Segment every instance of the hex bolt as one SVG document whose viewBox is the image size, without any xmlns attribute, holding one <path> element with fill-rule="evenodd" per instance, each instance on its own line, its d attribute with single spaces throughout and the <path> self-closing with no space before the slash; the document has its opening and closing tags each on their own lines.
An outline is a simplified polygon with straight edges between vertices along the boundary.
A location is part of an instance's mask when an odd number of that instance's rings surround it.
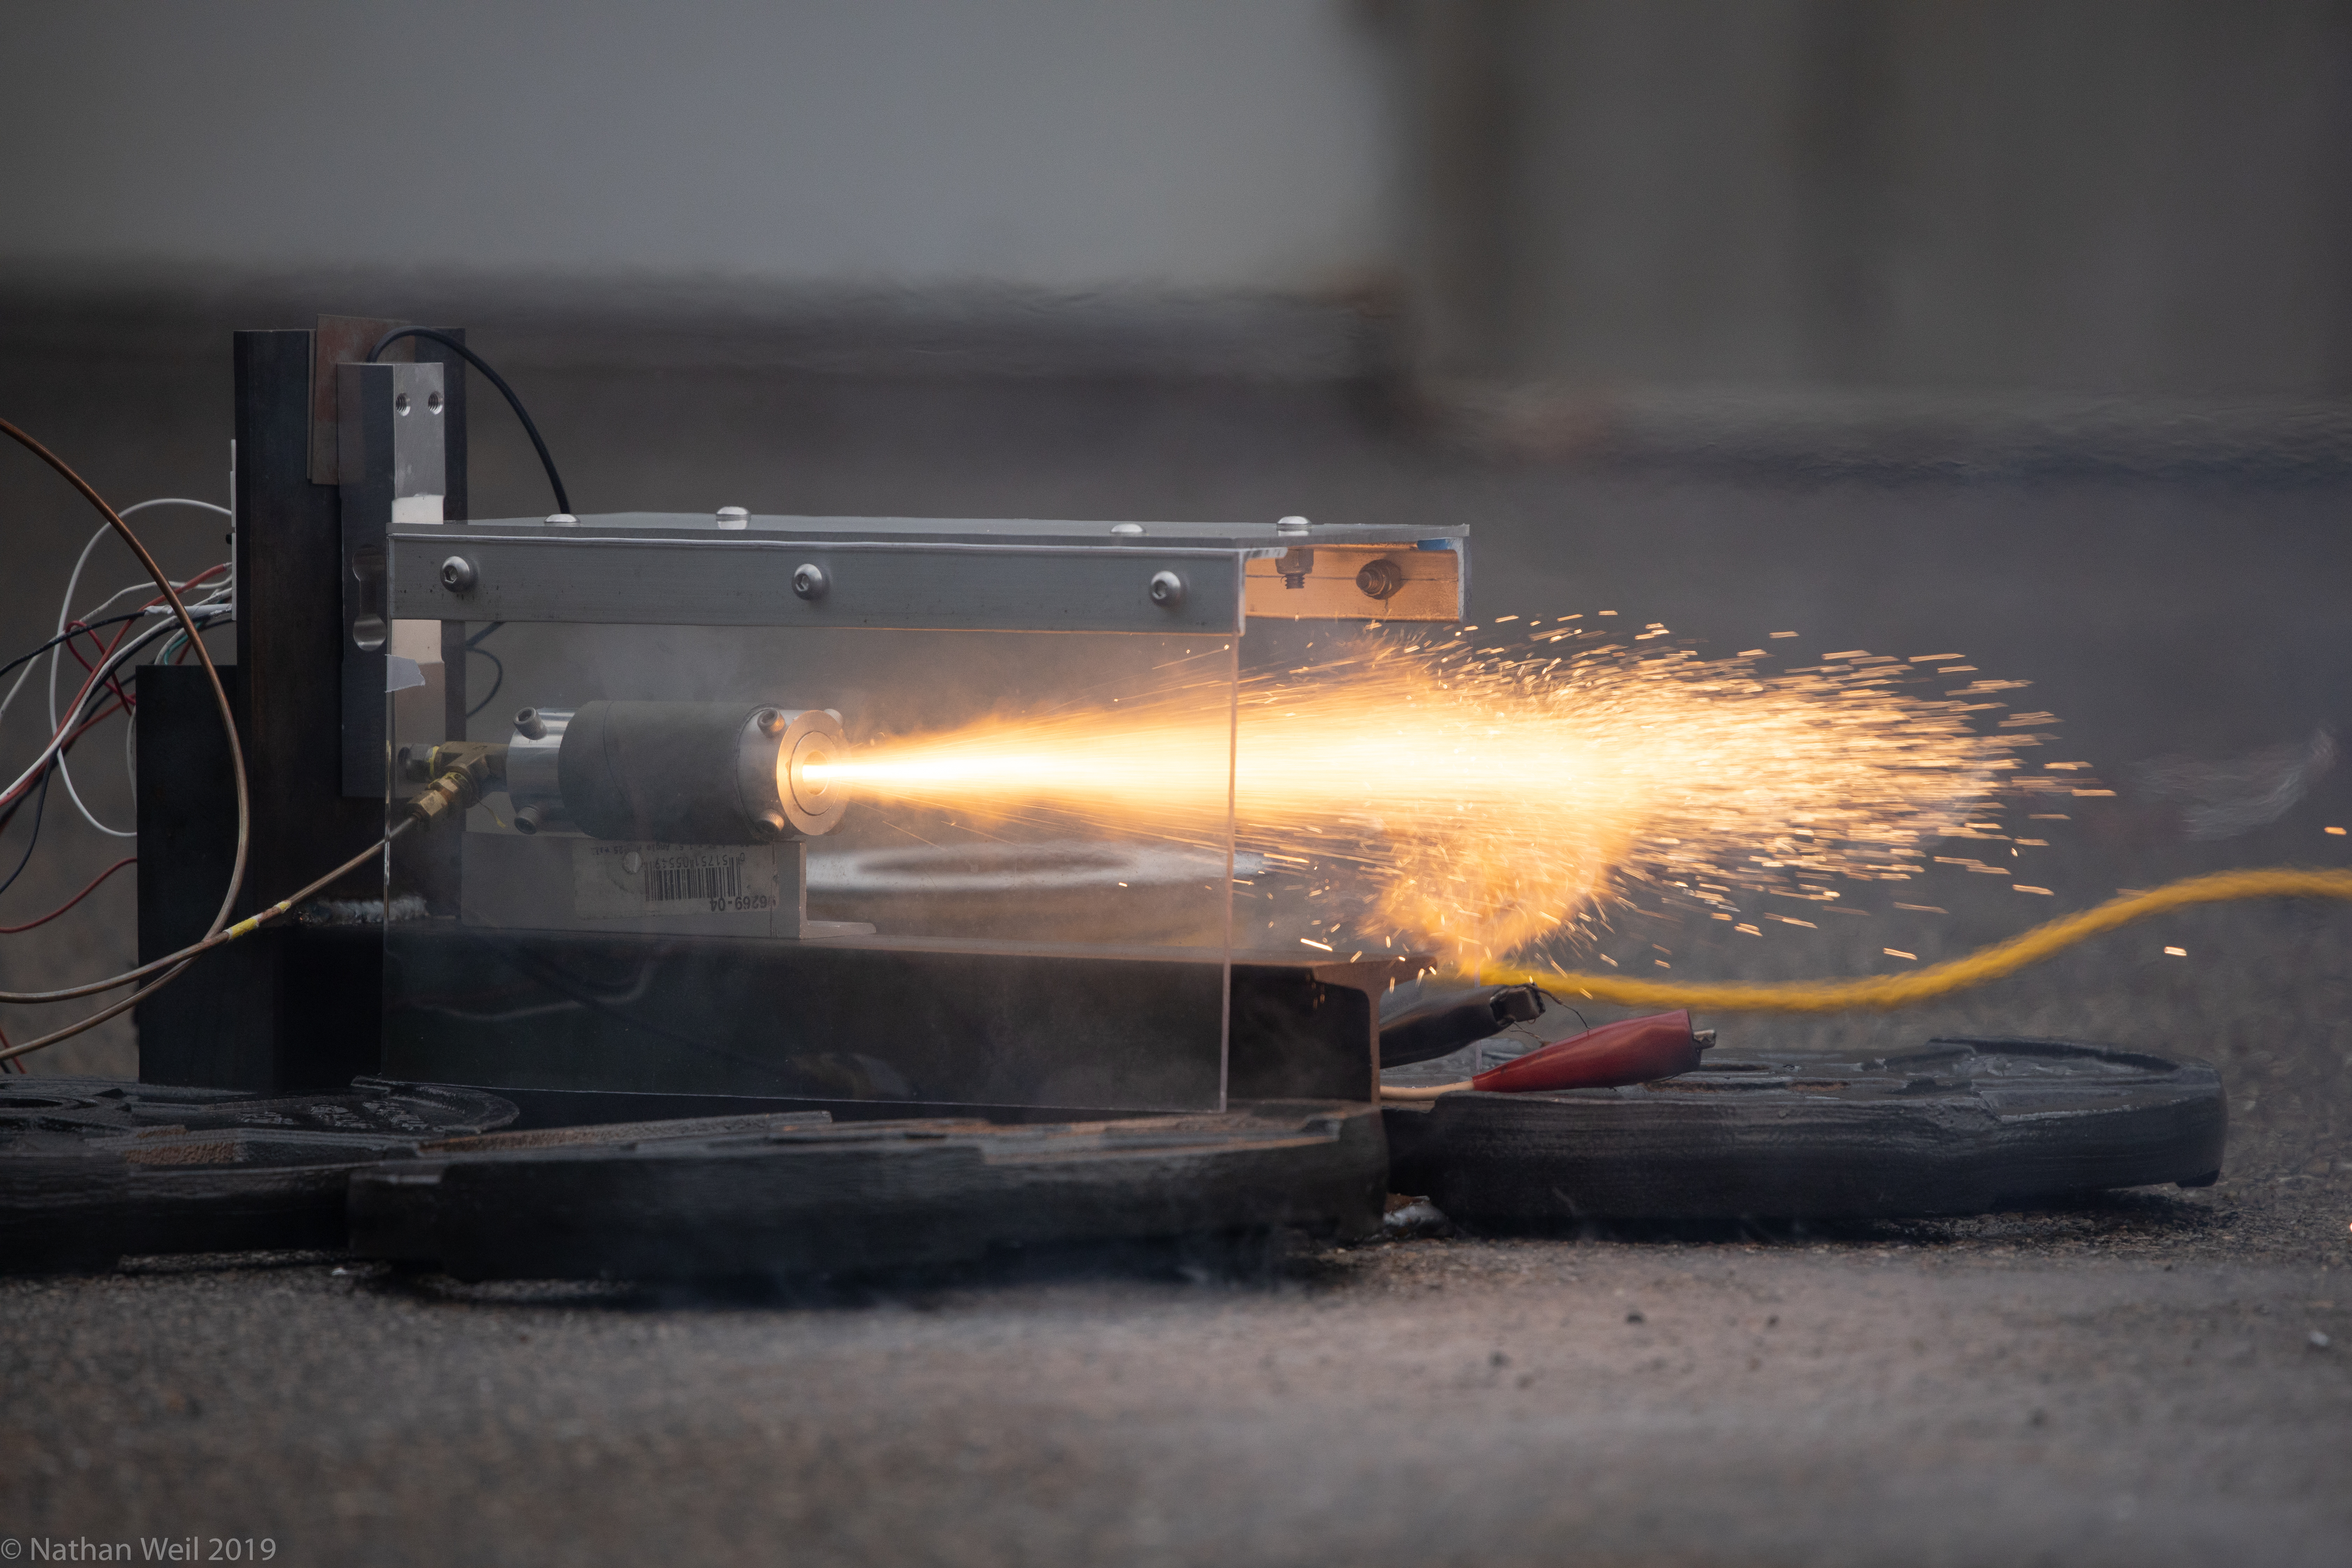
<svg viewBox="0 0 2352 1568">
<path fill-rule="evenodd" d="M 718 509 L 716 515 L 717 525 L 720 530 L 738 531 L 747 529 L 749 515 L 747 509 L 738 506 L 728 506 Z"/>
<path fill-rule="evenodd" d="M 797 566 L 792 575 L 793 591 L 803 599 L 812 601 L 823 598 L 829 589 L 829 581 L 823 568 L 812 562 Z"/>
<path fill-rule="evenodd" d="M 453 555 L 443 561 L 440 569 L 440 577 L 446 588 L 454 593 L 469 593 L 478 583 L 478 573 L 475 565 L 464 556 Z"/>
<path fill-rule="evenodd" d="M 1187 588 L 1183 578 L 1172 571 L 1162 571 L 1154 574 L 1150 582 L 1149 592 L 1153 602 L 1164 608 L 1172 610 L 1181 606 L 1186 598 Z"/>
<path fill-rule="evenodd" d="M 518 711 L 514 721 L 516 731 L 526 738 L 532 740 L 543 739 L 548 732 L 548 726 L 535 707 L 525 707 Z"/>
</svg>

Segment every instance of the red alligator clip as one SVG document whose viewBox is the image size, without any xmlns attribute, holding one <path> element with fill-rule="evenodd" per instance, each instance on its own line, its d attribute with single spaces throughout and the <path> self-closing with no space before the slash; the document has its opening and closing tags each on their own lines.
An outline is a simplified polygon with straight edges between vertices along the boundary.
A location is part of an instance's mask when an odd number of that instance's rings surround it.
<svg viewBox="0 0 2352 1568">
<path fill-rule="evenodd" d="M 1475 1077 L 1468 1087 L 1483 1091 L 1522 1092 L 1639 1084 L 1690 1071 L 1700 1065 L 1701 1052 L 1713 1042 L 1712 1031 L 1703 1037 L 1693 1031 L 1687 1009 L 1615 1021 L 1550 1044 Z"/>
</svg>

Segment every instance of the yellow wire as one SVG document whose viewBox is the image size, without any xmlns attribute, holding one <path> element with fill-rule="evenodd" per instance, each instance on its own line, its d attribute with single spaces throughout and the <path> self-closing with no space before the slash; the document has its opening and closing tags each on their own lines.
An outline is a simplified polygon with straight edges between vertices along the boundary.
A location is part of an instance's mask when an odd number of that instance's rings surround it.
<svg viewBox="0 0 2352 1568">
<path fill-rule="evenodd" d="M 2122 896 L 2087 910 L 2050 921 L 1963 957 L 1900 974 L 1811 983 L 1720 984 L 1659 982 L 1616 975 L 1536 971 L 1489 963 L 1478 969 L 1481 983 L 1505 984 L 1535 984 L 1565 994 L 1631 1005 L 1685 1006 L 1724 1012 L 1821 1013 L 1890 1009 L 1915 1005 L 1999 979 L 2092 937 L 2153 916 L 2193 905 L 2271 898 L 2326 898 L 2352 900 L 2352 870 L 2275 868 L 2221 872 L 2186 879 L 2147 891 Z"/>
</svg>

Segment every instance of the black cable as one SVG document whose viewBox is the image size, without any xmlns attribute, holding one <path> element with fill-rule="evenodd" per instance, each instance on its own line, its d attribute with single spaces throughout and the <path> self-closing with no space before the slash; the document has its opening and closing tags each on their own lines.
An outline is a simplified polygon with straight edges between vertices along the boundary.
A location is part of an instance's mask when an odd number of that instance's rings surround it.
<svg viewBox="0 0 2352 1568">
<path fill-rule="evenodd" d="M 102 662 L 100 668 L 119 669 L 131 664 L 141 651 L 167 633 L 178 630 L 177 622 L 160 620 L 156 626 L 142 633 Z M 77 729 L 113 695 L 105 682 L 95 683 L 71 723 Z M 6 829 L 27 796 L 21 795 L 0 810 L 0 833 Z M 0 677 L 27 658 L 37 658 L 57 644 L 90 628 L 85 627 L 67 634 L 10 665 L 0 668 Z M 42 779 L 41 791 L 44 799 L 49 780 L 56 772 L 57 759 L 53 758 Z M 100 626 L 113 624 L 118 620 L 142 618 L 143 611 L 95 623 Z M 205 629 L 228 618 L 225 616 L 207 619 Z M 37 839 L 40 812 L 37 806 L 33 837 Z M 60 758 L 72 743 L 68 742 L 57 754 Z M 28 858 L 32 846 L 28 840 L 26 854 Z M 0 883 L 0 891 L 5 891 L 7 883 Z M 12 872 L 8 882 L 13 882 L 16 874 Z M 17 874 L 24 868 L 20 860 Z"/>
<path fill-rule="evenodd" d="M 36 809 L 30 831 L 23 853 L 16 866 L 5 881 L 0 881 L 0 894 L 4 894 L 25 869 L 37 843 L 41 829 L 47 795 L 50 783 L 57 772 L 54 760 L 44 772 L 39 790 L 35 797 Z"/>
<path fill-rule="evenodd" d="M 496 696 L 503 682 L 503 662 L 495 655 L 479 647 L 479 644 L 504 626 L 504 621 L 494 621 L 466 639 L 463 646 L 467 651 L 479 653 L 491 660 L 499 671 L 490 692 L 481 702 L 467 710 L 466 717 L 469 719 L 483 711 Z"/>
<path fill-rule="evenodd" d="M 22 665 L 78 637 L 99 627 L 142 618 L 148 614 L 144 609 L 102 619 L 93 623 L 77 624 L 75 628 L 53 637 L 30 652 L 0 667 L 0 677 L 5 676 Z"/>
<path fill-rule="evenodd" d="M 466 646 L 467 652 L 489 659 L 498 672 L 491 689 L 479 703 L 468 709 L 466 717 L 469 720 L 488 708 L 496 698 L 503 683 L 503 664 L 495 654 L 475 646 L 470 640 Z"/>
<path fill-rule="evenodd" d="M 1591 1027 L 1580 1010 L 1567 1004 L 1553 993 L 1540 986 L 1533 987 L 1538 996 L 1552 1003 L 1577 1016 L 1583 1032 L 1590 1033 Z"/>
<path fill-rule="evenodd" d="M 512 408 L 532 443 L 542 464 L 555 496 L 557 512 L 569 514 L 572 510 L 569 497 L 541 436 L 516 393 L 492 367 L 462 343 L 444 332 L 423 327 L 402 327 L 385 333 L 371 350 L 366 363 L 376 363 L 384 349 L 403 337 L 418 337 L 436 342 L 455 352 L 479 372 L 499 391 Z"/>
</svg>

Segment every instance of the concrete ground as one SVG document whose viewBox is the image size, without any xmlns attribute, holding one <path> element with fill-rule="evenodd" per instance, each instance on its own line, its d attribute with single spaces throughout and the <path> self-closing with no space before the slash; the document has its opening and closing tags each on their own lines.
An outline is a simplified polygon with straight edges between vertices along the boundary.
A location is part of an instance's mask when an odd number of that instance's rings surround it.
<svg viewBox="0 0 2352 1568">
<path fill-rule="evenodd" d="M 2211 1197 L 2130 1198 L 2096 1210 L 1807 1235 L 1402 1241 L 1305 1253 L 1265 1279 L 1190 1282 L 1158 1269 L 1033 1271 L 786 1302 L 667 1297 L 620 1287 L 469 1288 L 310 1258 L 148 1261 L 112 1278 L 0 1284 L 7 1412 L 0 1435 L 0 1531 L 16 1538 L 267 1537 L 285 1563 L 2340 1563 L 2352 1539 L 2352 1279 L 2340 1260 L 2344 1203 L 2238 1184 Z"/>
<path fill-rule="evenodd" d="M 2132 931 L 1933 1011 L 1800 1024 L 1714 1018 L 1729 1044 L 1839 1049 L 1963 1031 L 2102 1039 L 2216 1060 L 2230 1083 L 2233 1135 L 2224 1183 L 2055 1212 L 1865 1227 L 1418 1239 L 1299 1252 L 1249 1278 L 1186 1279 L 1181 1258 L 1077 1258 L 789 1300 L 694 1299 L 614 1287 L 470 1288 L 304 1258 L 142 1259 L 107 1278 L 0 1280 L 0 1542 L 268 1537 L 280 1563 L 974 1562 L 2338 1563 L 2352 1555 L 2351 913 L 2290 904 L 2200 911 Z M 1676 974 L 1834 975 L 1948 955 L 2125 888 L 2227 864 L 2347 863 L 2352 795 L 2334 774 L 2269 827 L 2193 845 L 2127 789 L 2133 763 L 2294 742 L 2337 718 L 2352 653 L 2344 627 L 2346 480 L 1940 470 L 1872 474 L 1708 464 L 1628 470 L 1489 462 L 1428 444 L 1365 389 L 1203 383 L 910 382 L 509 367 L 589 510 L 740 504 L 771 510 L 1469 521 L 1475 536 L 1475 616 L 1611 606 L 1732 650 L 1796 627 L 1809 648 L 1966 649 L 1988 675 L 2036 679 L 2032 699 L 2126 795 L 2053 834 L 2034 898 L 1958 875 L 1841 929 L 1742 945 L 1703 930 L 1624 931 L 1676 949 Z M 228 424 L 226 348 L 217 362 L 0 357 L 0 407 L 53 440 L 111 496 L 216 492 Z M 11 542 L 0 607 L 31 645 L 88 521 L 21 465 L 0 469 Z M 5 981 L 97 973 L 129 955 L 127 876 L 68 920 L 0 946 Z M 477 515 L 544 510 L 526 446 L 478 400 Z M 68 819 L 0 909 L 12 921 L 68 895 L 114 852 Z M 48 1070 L 131 1073 L 135 1046 L 121 1029 L 52 1056 Z M 93 767 L 93 806 L 125 818 L 128 794 Z"/>
</svg>

